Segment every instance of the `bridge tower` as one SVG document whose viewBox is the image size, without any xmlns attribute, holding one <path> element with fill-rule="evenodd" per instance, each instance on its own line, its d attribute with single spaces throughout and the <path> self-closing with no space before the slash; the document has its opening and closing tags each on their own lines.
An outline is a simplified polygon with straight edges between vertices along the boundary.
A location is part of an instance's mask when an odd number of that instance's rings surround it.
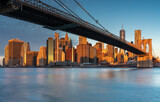
<svg viewBox="0 0 160 102">
<path fill-rule="evenodd" d="M 138 40 L 138 45 L 136 45 L 144 51 L 148 53 L 147 55 L 141 54 L 142 55 L 137 55 L 137 67 L 140 68 L 152 68 L 153 67 L 152 54 L 152 39 L 141 39 L 143 40 Z"/>
</svg>

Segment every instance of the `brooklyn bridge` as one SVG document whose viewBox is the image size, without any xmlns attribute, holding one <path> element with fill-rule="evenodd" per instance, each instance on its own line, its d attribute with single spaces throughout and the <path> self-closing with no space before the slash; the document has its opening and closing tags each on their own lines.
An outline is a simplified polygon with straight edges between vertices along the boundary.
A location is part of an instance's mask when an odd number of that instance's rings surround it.
<svg viewBox="0 0 160 102">
<path fill-rule="evenodd" d="M 137 61 L 137 67 L 143 67 L 147 68 L 149 67 L 153 67 L 153 62 L 157 60 L 156 59 L 152 54 L 152 39 L 144 39 L 139 41 L 137 46 L 123 39 L 122 39 L 104 28 L 97 20 L 96 22 L 102 27 L 99 27 L 88 22 L 82 19 L 69 9 L 72 13 L 70 13 L 66 9 L 66 12 L 57 8 L 53 6 L 48 3 L 46 3 L 42 0 L 0 0 L 0 14 L 6 16 L 21 20 L 32 23 L 40 25 L 47 29 L 55 30 L 59 30 L 63 31 L 82 36 L 89 38 L 106 43 L 123 49 L 131 52 L 137 55 L 138 56 Z M 65 9 L 68 7 L 64 7 L 63 2 L 62 3 L 61 1 L 56 3 L 61 3 L 62 7 Z M 146 47 L 147 43 L 149 46 L 149 52 L 146 51 Z M 77 5 L 81 6 L 80 4 Z M 82 9 L 84 9 L 83 6 Z"/>
</svg>

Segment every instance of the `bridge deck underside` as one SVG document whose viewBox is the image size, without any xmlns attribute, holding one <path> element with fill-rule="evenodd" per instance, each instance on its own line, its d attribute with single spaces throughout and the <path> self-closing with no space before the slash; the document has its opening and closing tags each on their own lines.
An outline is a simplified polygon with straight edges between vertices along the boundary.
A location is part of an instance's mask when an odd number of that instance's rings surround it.
<svg viewBox="0 0 160 102">
<path fill-rule="evenodd" d="M 81 25 L 71 21 L 65 19 L 61 16 L 54 15 L 48 12 L 38 9 L 30 7 L 24 5 L 23 4 L 22 9 L 15 10 L 7 13 L 4 13 L 3 15 L 18 19 L 33 23 L 44 26 L 45 28 L 52 29 L 52 30 L 61 26 L 70 25 L 74 24 L 73 25 L 73 27 L 64 28 L 62 27 L 64 29 L 58 29 L 56 30 L 60 30 L 72 33 L 77 35 L 84 36 L 88 38 L 90 38 L 96 40 L 119 47 L 134 53 L 137 54 L 147 54 L 141 50 L 138 49 L 134 46 L 125 42 L 123 42 L 118 39 L 118 40 L 113 37 L 112 36 L 101 33 L 93 29 L 90 29 L 90 28 L 83 25 Z"/>
</svg>

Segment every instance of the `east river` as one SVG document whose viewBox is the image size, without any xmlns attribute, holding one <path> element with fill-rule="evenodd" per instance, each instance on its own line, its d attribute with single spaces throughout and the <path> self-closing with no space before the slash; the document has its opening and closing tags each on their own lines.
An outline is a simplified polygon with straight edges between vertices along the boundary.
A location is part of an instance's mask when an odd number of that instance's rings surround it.
<svg viewBox="0 0 160 102">
<path fill-rule="evenodd" d="M 160 69 L 156 68 L 152 69 L 120 68 L 113 68 L 115 69 L 107 68 L 88 68 L 90 69 L 84 68 L 28 68 L 30 69 L 24 68 L 18 68 L 14 69 L 10 68 L 0 68 L 0 102 L 160 102 Z"/>
</svg>

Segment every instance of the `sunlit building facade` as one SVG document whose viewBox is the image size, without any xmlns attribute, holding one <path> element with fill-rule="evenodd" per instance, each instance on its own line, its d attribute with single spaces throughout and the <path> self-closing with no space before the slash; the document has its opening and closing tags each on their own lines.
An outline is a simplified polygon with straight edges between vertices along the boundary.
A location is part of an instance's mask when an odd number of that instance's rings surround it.
<svg viewBox="0 0 160 102">
<path fill-rule="evenodd" d="M 27 54 L 26 66 L 34 66 L 32 67 L 37 66 L 37 60 L 38 52 L 34 51 L 28 51 Z"/>
<path fill-rule="evenodd" d="M 42 67 L 47 65 L 47 48 L 42 46 L 39 51 L 37 58 L 37 66 L 41 66 Z"/>
<path fill-rule="evenodd" d="M 120 31 L 120 38 L 121 40 L 125 40 L 125 29 L 124 31 L 123 26 L 122 24 L 122 29 Z M 120 53 L 126 54 L 125 53 L 124 49 L 120 49 Z"/>
<path fill-rule="evenodd" d="M 87 38 L 82 36 L 79 36 L 79 44 L 87 44 Z"/>
<path fill-rule="evenodd" d="M 66 54 L 66 61 L 76 62 L 75 61 L 76 53 L 76 49 L 73 47 L 71 47 L 67 49 Z"/>
<path fill-rule="evenodd" d="M 55 59 L 56 63 L 57 61 L 61 61 L 59 59 L 59 34 L 57 33 L 55 33 Z"/>
<path fill-rule="evenodd" d="M 48 38 L 47 43 L 47 62 L 48 66 L 49 64 L 54 62 L 55 61 L 54 57 L 55 59 L 55 43 L 53 39 L 54 38 Z"/>
<path fill-rule="evenodd" d="M 90 47 L 90 51 L 89 62 L 95 64 L 97 63 L 97 52 L 95 47 L 91 46 Z"/>
<path fill-rule="evenodd" d="M 9 64 L 7 65 L 12 66 L 20 66 L 21 56 L 21 48 L 24 42 L 19 40 L 20 39 L 12 39 L 10 40 L 9 41 Z"/>
<path fill-rule="evenodd" d="M 10 46 L 6 45 L 5 50 L 5 66 L 8 66 L 9 60 L 9 47 Z"/>
<path fill-rule="evenodd" d="M 77 52 L 77 62 L 80 63 L 89 63 L 89 58 L 90 54 L 89 56 L 90 50 L 89 52 L 90 48 L 89 44 L 79 44 L 77 47 L 76 54 Z"/>
<path fill-rule="evenodd" d="M 21 51 L 21 66 L 26 66 L 26 55 L 29 50 L 30 52 L 30 47 L 29 42 L 25 42 L 22 44 Z"/>
</svg>

